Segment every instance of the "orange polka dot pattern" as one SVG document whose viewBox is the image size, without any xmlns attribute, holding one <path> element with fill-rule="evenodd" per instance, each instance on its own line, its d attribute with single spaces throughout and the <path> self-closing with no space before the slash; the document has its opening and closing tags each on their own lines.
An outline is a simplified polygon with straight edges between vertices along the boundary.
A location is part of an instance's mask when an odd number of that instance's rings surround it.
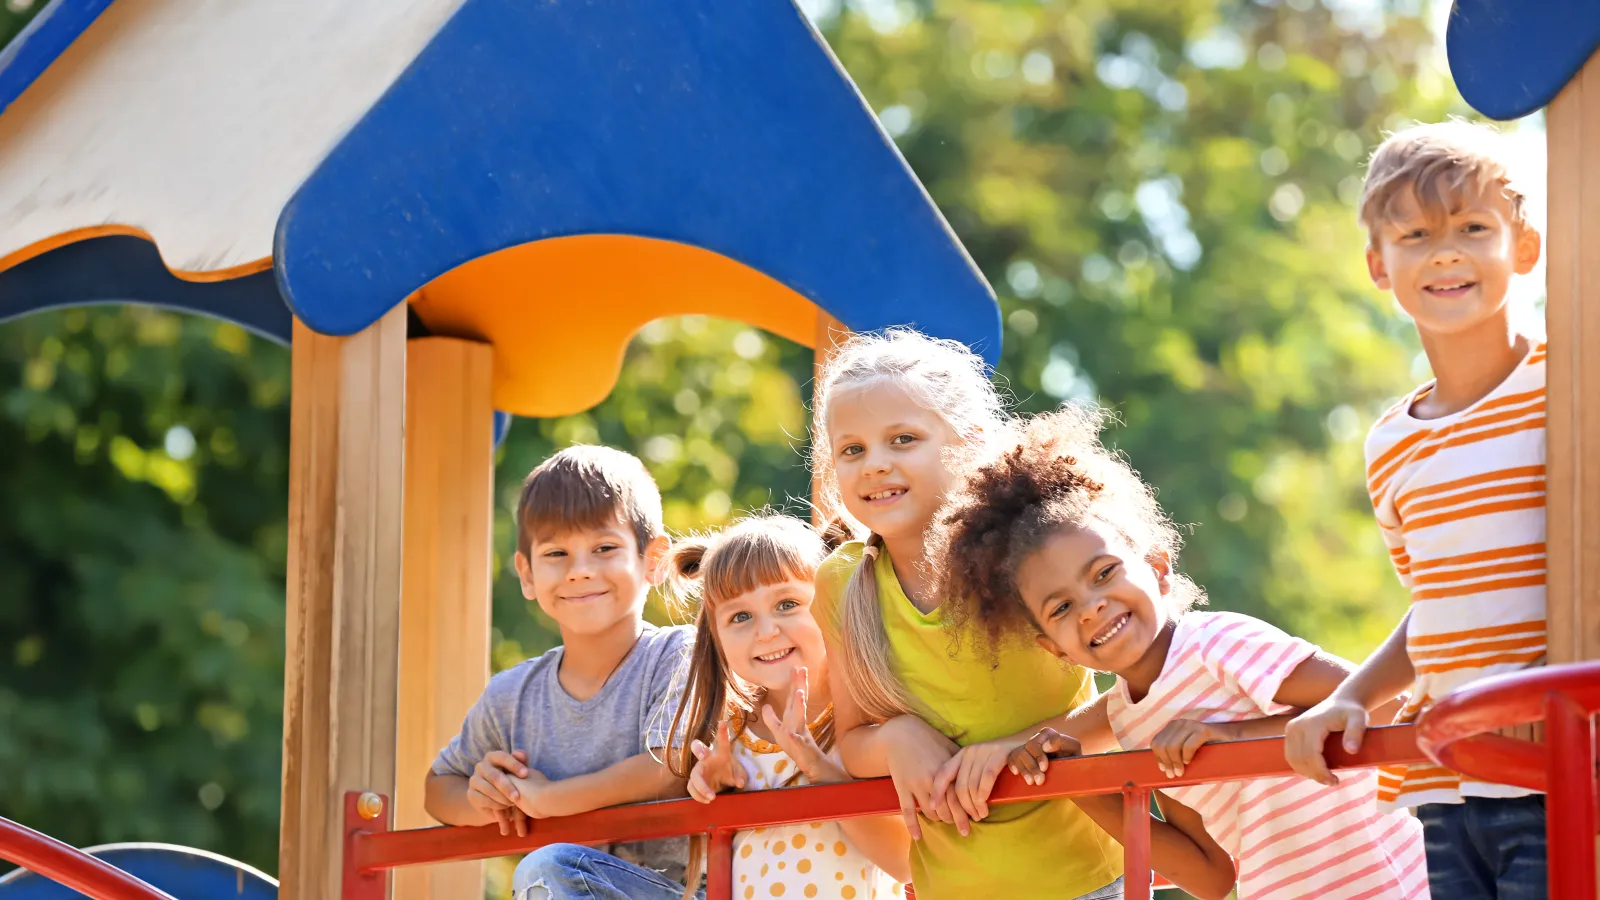
<svg viewBox="0 0 1600 900">
<path fill-rule="evenodd" d="M 850 844 L 836 821 L 750 830 L 735 834 L 733 844 L 734 883 L 741 886 L 739 894 L 747 900 L 762 898 L 849 898 L 853 900 L 895 900 L 904 896 L 902 886 L 880 870 Z M 747 732 L 734 745 L 735 758 L 745 771 L 749 791 L 807 783 L 803 774 L 776 745 L 757 740 Z"/>
</svg>

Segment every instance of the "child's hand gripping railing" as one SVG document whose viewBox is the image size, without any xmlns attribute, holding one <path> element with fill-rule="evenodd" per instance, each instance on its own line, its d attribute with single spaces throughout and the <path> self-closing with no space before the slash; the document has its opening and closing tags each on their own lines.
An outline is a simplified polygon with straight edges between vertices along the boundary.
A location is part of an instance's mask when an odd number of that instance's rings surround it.
<svg viewBox="0 0 1600 900">
<path fill-rule="evenodd" d="M 1597 887 L 1595 849 L 1598 799 L 1594 716 L 1600 709 L 1600 661 L 1533 669 L 1482 679 L 1434 704 L 1418 725 L 1418 744 L 1436 763 L 1477 779 L 1520 786 L 1546 792 L 1549 894 L 1552 898 L 1595 898 Z M 1544 745 L 1488 733 L 1503 727 L 1541 721 L 1546 725 Z"/>
<path fill-rule="evenodd" d="M 888 778 L 865 781 L 721 795 L 711 805 L 685 799 L 598 810 L 578 816 L 534 821 L 527 837 L 501 836 L 495 826 L 387 831 L 388 804 L 378 795 L 350 793 L 346 800 L 344 900 L 382 900 L 387 870 L 402 866 L 519 854 L 554 842 L 589 843 L 645 840 L 699 833 L 711 836 L 706 900 L 731 900 L 731 840 L 735 831 L 860 816 L 900 814 L 897 797 Z M 1151 896 L 1149 791 L 1174 786 L 1292 774 L 1284 759 L 1282 738 L 1211 745 L 1205 748 L 1179 779 L 1164 777 L 1149 751 L 1111 754 L 1058 761 L 1050 766 L 1044 784 L 1032 787 L 1006 772 L 997 782 L 989 802 L 1004 803 L 1093 794 L 1122 793 L 1126 809 L 1125 893 L 1130 898 Z M 1360 753 L 1345 754 L 1337 739 L 1330 742 L 1328 759 L 1332 768 L 1343 769 L 1425 761 L 1408 726 L 1372 729 Z"/>
<path fill-rule="evenodd" d="M 117 868 L 50 837 L 4 818 L 0 818 L 0 857 L 96 900 L 174 900 L 170 895 Z"/>
</svg>

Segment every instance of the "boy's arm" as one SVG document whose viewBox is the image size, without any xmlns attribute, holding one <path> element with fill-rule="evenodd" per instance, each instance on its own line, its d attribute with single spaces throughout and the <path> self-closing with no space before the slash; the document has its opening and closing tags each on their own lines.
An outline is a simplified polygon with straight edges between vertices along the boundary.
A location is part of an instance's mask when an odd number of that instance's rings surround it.
<svg viewBox="0 0 1600 900">
<path fill-rule="evenodd" d="M 573 815 L 605 807 L 685 796 L 686 779 L 673 776 L 665 764 L 648 751 L 626 759 L 596 772 L 556 781 L 546 779 L 535 771 L 525 779 L 513 779 L 512 783 L 518 793 L 516 804 L 528 817 L 539 818 Z"/>
<path fill-rule="evenodd" d="M 426 777 L 424 807 L 427 814 L 442 824 L 460 826 L 480 826 L 496 823 L 496 817 L 487 811 L 475 807 L 468 801 L 469 779 L 455 774 L 441 774 L 430 771 Z"/>
<path fill-rule="evenodd" d="M 1410 687 L 1415 679 L 1415 672 L 1406 647 L 1410 613 L 1409 609 L 1388 639 L 1351 675 L 1326 698 L 1289 724 L 1286 730 L 1286 757 L 1292 768 L 1306 777 L 1326 785 L 1338 784 L 1322 757 L 1325 740 L 1331 733 L 1344 732 L 1344 747 L 1351 752 L 1359 750 L 1370 710 L 1380 707 Z"/>
<path fill-rule="evenodd" d="M 1166 821 L 1153 819 L 1150 824 L 1151 831 L 1150 856 L 1152 868 L 1174 884 L 1201 900 L 1225 900 L 1236 886 L 1236 870 L 1231 857 L 1210 837 L 1198 813 L 1156 791 L 1155 796 Z M 1087 816 L 1120 843 L 1124 840 L 1124 806 L 1121 796 L 1108 794 L 1070 798 Z"/>
</svg>

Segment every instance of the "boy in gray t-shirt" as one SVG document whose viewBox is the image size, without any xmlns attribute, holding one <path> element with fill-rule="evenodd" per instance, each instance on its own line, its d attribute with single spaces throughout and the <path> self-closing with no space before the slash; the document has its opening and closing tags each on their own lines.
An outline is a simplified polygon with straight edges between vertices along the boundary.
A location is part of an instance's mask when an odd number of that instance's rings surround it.
<svg viewBox="0 0 1600 900">
<path fill-rule="evenodd" d="M 601 447 L 572 447 L 550 458 L 527 477 L 517 511 L 518 545 L 514 561 L 524 593 L 558 624 L 564 645 L 495 676 L 467 716 L 461 734 L 439 753 L 425 782 L 426 810 L 442 823 L 460 825 L 498 824 L 503 834 L 526 833 L 527 819 L 571 815 L 607 806 L 685 795 L 684 783 L 663 765 L 671 720 L 679 700 L 676 674 L 693 641 L 689 628 L 656 628 L 641 618 L 650 586 L 659 581 L 659 562 L 667 549 L 658 488 L 640 462 L 629 454 Z M 679 839 L 597 848 L 555 844 L 535 851 L 519 864 L 512 887 L 517 900 L 546 900 L 632 898 L 676 900 L 682 895 L 687 841 Z"/>
</svg>

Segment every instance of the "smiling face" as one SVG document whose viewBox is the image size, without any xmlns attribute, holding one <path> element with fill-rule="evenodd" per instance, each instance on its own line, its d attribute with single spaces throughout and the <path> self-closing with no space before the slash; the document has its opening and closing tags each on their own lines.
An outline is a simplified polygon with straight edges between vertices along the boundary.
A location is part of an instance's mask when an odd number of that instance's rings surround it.
<svg viewBox="0 0 1600 900">
<path fill-rule="evenodd" d="M 826 655 L 822 634 L 811 613 L 815 585 L 809 580 L 794 579 L 760 587 L 716 604 L 711 612 L 718 642 L 729 667 L 739 678 L 781 697 L 790 688 L 794 668 L 806 665 L 811 685 L 825 684 Z"/>
<path fill-rule="evenodd" d="M 518 552 L 514 560 L 524 597 L 536 601 L 542 610 L 559 624 L 564 637 L 571 635 L 595 636 L 641 615 L 658 561 L 667 544 L 662 537 L 640 552 L 632 529 L 619 521 L 594 529 L 578 529 L 534 537 L 528 555 Z"/>
<path fill-rule="evenodd" d="M 1014 581 L 1021 601 L 1043 633 L 1039 640 L 1044 648 L 1075 665 L 1121 675 L 1145 665 L 1169 619 L 1168 605 L 1163 599 L 1171 588 L 1169 567 L 1164 556 L 1159 553 L 1149 560 L 1132 549 L 1114 529 L 1096 520 L 1086 524 L 1058 526 L 1018 567 Z"/>
<path fill-rule="evenodd" d="M 867 528 L 891 541 L 899 539 L 920 540 L 952 481 L 940 454 L 959 438 L 941 416 L 916 404 L 902 388 L 891 381 L 879 380 L 839 390 L 827 408 L 827 434 L 834 468 L 846 510 Z"/>
<path fill-rule="evenodd" d="M 1428 214 L 1411 191 L 1395 196 L 1388 216 L 1374 228 L 1373 245 L 1367 252 L 1370 274 L 1378 288 L 1391 291 L 1423 335 L 1456 335 L 1503 315 L 1512 274 L 1528 274 L 1538 261 L 1541 246 L 1538 231 L 1517 224 L 1512 202 L 1501 190 L 1491 189 L 1465 199 L 1450 210 Z"/>
</svg>

